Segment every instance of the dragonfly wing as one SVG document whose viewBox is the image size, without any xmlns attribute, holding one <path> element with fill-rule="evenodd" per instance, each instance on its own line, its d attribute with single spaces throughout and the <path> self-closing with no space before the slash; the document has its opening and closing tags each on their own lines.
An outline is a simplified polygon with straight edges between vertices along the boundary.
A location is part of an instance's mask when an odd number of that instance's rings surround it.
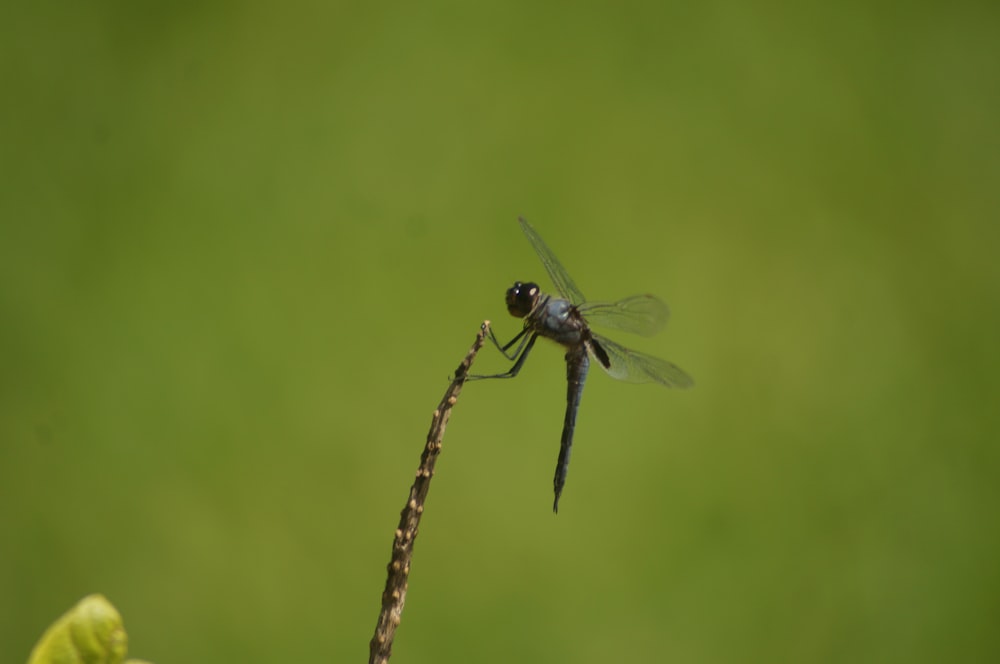
<svg viewBox="0 0 1000 664">
<path fill-rule="evenodd" d="M 694 380 L 682 370 L 671 362 L 626 348 L 604 337 L 593 335 L 593 340 L 603 348 L 610 362 L 610 366 L 605 367 L 602 362 L 598 362 L 610 376 L 619 380 L 636 383 L 656 382 L 667 387 L 683 389 L 694 386 Z"/>
<path fill-rule="evenodd" d="M 656 296 L 646 294 L 633 296 L 614 302 L 589 302 L 579 307 L 580 313 L 591 323 L 644 336 L 651 336 L 663 329 L 669 319 L 670 314 L 668 306 Z"/>
<path fill-rule="evenodd" d="M 529 223 L 523 217 L 519 217 L 519 222 L 524 233 L 540 258 L 549 276 L 561 295 L 574 304 L 580 304 L 586 300 L 567 272 L 549 248 Z"/>
</svg>

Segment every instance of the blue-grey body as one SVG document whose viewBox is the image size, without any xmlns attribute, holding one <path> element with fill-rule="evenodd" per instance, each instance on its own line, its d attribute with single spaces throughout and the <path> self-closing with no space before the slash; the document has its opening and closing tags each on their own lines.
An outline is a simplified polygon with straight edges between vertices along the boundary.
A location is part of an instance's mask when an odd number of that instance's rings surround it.
<svg viewBox="0 0 1000 664">
<path fill-rule="evenodd" d="M 567 381 L 567 402 L 558 460 L 553 482 L 555 495 L 554 511 L 558 511 L 558 502 L 567 477 L 576 419 L 590 364 L 588 350 L 599 357 L 598 352 L 594 350 L 592 335 L 586 323 L 574 305 L 567 300 L 545 296 L 526 318 L 525 327 L 530 326 L 536 334 L 550 339 L 566 347 Z"/>
</svg>

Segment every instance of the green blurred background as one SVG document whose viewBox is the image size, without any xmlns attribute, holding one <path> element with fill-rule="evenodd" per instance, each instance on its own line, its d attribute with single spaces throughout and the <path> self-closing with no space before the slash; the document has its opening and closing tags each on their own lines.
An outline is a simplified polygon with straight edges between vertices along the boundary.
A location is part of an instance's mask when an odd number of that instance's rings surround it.
<svg viewBox="0 0 1000 664">
<path fill-rule="evenodd" d="M 0 641 L 4 661 L 22 662 L 44 627 L 86 593 L 104 592 L 124 614 L 134 654 L 158 662 L 365 661 L 392 539 L 433 409 L 484 317 L 506 338 L 519 328 L 503 309 L 503 291 L 516 279 L 548 281 L 515 220 L 524 213 L 595 300 L 653 291 L 671 303 L 672 325 L 656 339 L 615 338 L 677 362 L 699 382 L 689 393 L 623 384 L 594 373 L 584 397 L 571 472 L 558 517 L 549 510 L 565 390 L 561 351 L 545 343 L 516 381 L 470 384 L 453 416 L 417 546 L 408 600 L 393 659 L 402 662 L 980 662 L 1000 660 L 1000 564 L 997 381 L 1000 310 L 1000 10 L 996 3 L 719 3 L 385 3 L 24 3 L 4 8 L 0 255 Z M 506 364 L 487 348 L 475 368 L 499 372 Z"/>
</svg>

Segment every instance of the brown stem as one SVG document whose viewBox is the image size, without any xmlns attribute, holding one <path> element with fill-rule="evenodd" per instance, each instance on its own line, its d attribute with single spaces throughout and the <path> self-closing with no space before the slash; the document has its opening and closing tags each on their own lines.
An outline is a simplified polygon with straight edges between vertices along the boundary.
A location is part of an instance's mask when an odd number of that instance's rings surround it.
<svg viewBox="0 0 1000 664">
<path fill-rule="evenodd" d="M 456 402 L 475 356 L 482 347 L 489 329 L 490 321 L 484 321 L 473 345 L 455 372 L 452 382 L 434 413 L 415 479 L 402 512 L 399 525 L 395 532 L 391 560 L 387 567 L 388 575 L 382 597 L 382 605 L 374 635 L 370 643 L 370 655 L 369 664 L 381 664 L 388 662 L 396 630 L 401 621 L 407 590 L 413 548 L 435 464 L 442 446 L 441 441 L 453 407 Z"/>
</svg>

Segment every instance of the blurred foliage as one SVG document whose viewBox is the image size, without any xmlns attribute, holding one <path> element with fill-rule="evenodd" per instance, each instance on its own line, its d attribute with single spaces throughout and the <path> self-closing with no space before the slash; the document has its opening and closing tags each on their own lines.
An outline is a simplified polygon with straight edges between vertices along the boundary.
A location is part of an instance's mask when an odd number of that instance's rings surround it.
<svg viewBox="0 0 1000 664">
<path fill-rule="evenodd" d="M 559 349 L 540 348 L 517 380 L 471 384 L 454 414 L 416 550 L 407 608 L 394 651 L 401 662 L 566 662 L 648 661 L 931 662 L 1000 660 L 997 408 L 1000 214 L 1000 8 L 994 3 L 509 3 L 477 4 L 69 3 L 14 4 L 2 11 L 0 204 L 0 645 L 19 661 L 58 610 L 94 590 L 115 598 L 144 654 L 161 663 L 363 659 L 375 622 L 391 539 L 433 408 L 484 317 L 504 336 L 518 329 L 503 309 L 503 291 L 516 279 L 545 279 L 515 220 L 526 214 L 588 295 L 601 300 L 649 290 L 668 300 L 675 316 L 667 333 L 636 346 L 679 363 L 699 384 L 686 394 L 592 377 L 583 400 L 573 463 L 558 518 L 549 501 L 566 388 Z M 500 370 L 501 359 L 484 351 L 476 369 Z"/>
<path fill-rule="evenodd" d="M 85 597 L 49 627 L 32 651 L 28 664 L 121 664 L 127 652 L 127 637 L 120 614 L 106 598 L 99 594 L 93 594 Z M 149 664 L 140 660 L 130 659 L 124 664 Z"/>
</svg>

